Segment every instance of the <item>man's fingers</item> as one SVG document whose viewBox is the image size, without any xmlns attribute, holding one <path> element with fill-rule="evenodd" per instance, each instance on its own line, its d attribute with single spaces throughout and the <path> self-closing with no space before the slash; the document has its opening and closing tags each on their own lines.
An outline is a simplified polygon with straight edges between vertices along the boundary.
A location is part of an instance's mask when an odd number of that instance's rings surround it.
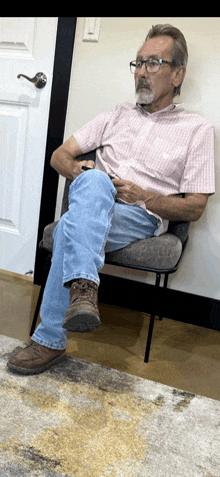
<svg viewBox="0 0 220 477">
<path fill-rule="evenodd" d="M 118 187 L 123 186 L 125 185 L 125 181 L 121 180 L 122 179 L 113 178 L 112 181 L 115 186 L 120 186 Z"/>
<path fill-rule="evenodd" d="M 96 166 L 95 165 L 94 161 L 90 160 L 86 160 L 88 161 L 85 161 L 85 166 L 92 169 Z"/>
</svg>

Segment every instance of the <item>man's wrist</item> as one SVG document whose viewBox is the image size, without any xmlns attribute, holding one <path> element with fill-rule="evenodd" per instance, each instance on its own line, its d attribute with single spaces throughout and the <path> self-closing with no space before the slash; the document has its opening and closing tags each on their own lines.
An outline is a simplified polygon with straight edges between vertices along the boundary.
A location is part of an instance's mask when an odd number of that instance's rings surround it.
<svg viewBox="0 0 220 477">
<path fill-rule="evenodd" d="M 165 197 L 160 194 L 156 193 L 147 191 L 144 191 L 143 195 L 143 199 L 142 199 L 145 204 L 146 208 L 152 211 L 152 212 L 156 212 L 155 211 L 154 209 L 158 206 L 158 203 L 161 199 Z"/>
</svg>

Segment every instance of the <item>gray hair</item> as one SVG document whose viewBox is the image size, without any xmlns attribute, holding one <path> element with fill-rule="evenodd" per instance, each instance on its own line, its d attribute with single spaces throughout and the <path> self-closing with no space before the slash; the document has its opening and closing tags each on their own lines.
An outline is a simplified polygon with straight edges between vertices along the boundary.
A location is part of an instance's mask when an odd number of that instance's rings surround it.
<svg viewBox="0 0 220 477">
<path fill-rule="evenodd" d="M 177 67 L 182 66 L 186 66 L 188 58 L 188 53 L 186 41 L 184 36 L 181 31 L 177 28 L 169 24 L 157 24 L 150 29 L 146 37 L 145 42 L 149 39 L 153 38 L 153 37 L 165 35 L 169 36 L 174 39 L 174 45 L 171 53 L 172 55 L 172 61 L 174 66 Z M 181 95 L 180 94 L 182 82 L 179 86 L 174 88 L 173 96 Z"/>
</svg>

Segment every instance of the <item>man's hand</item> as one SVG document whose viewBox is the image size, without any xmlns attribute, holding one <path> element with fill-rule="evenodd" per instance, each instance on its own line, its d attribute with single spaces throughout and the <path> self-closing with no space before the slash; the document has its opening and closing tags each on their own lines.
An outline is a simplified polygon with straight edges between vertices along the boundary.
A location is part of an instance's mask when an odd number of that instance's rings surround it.
<svg viewBox="0 0 220 477">
<path fill-rule="evenodd" d="M 82 166 L 86 166 L 94 169 L 94 162 L 91 160 L 85 161 L 87 160 L 79 161 L 78 162 L 77 157 L 82 155 L 83 153 L 78 143 L 72 135 L 68 140 L 61 145 L 58 149 L 56 149 L 52 155 L 50 164 L 58 173 L 67 178 L 72 180 L 82 173 L 85 172 L 82 168 Z"/>
<path fill-rule="evenodd" d="M 93 169 L 95 166 L 94 161 L 90 160 L 84 160 L 82 161 L 75 161 L 74 164 L 74 168 L 72 174 L 72 178 L 74 179 L 82 173 L 87 171 L 82 169 L 82 166 L 85 166 L 91 169 Z"/>
<path fill-rule="evenodd" d="M 141 200 L 144 200 L 146 192 L 141 188 L 130 181 L 120 179 L 112 178 L 112 181 L 117 191 L 116 198 L 117 199 L 121 199 L 128 203 L 134 203 Z"/>
</svg>

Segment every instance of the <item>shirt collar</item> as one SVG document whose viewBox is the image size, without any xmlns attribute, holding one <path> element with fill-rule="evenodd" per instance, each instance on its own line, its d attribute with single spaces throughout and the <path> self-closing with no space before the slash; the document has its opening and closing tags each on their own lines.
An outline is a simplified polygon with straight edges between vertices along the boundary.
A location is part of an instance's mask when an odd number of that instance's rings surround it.
<svg viewBox="0 0 220 477">
<path fill-rule="evenodd" d="M 147 112 L 140 103 L 136 103 L 136 107 L 144 114 L 148 116 L 148 115 L 152 116 L 153 115 L 159 115 L 167 112 L 171 112 L 175 110 L 184 110 L 184 106 L 183 103 L 174 103 L 170 105 L 162 110 L 152 113 Z"/>
</svg>

